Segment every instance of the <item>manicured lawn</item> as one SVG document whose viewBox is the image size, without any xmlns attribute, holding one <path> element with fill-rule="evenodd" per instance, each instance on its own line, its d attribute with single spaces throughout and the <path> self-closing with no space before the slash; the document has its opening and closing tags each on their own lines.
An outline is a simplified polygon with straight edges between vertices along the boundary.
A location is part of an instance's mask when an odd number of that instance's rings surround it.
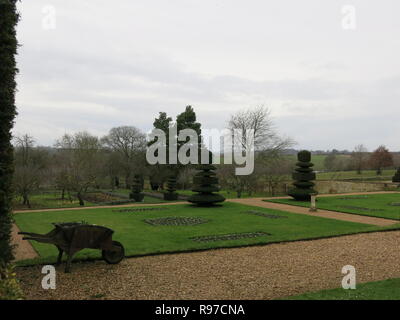
<svg viewBox="0 0 400 320">
<path fill-rule="evenodd" d="M 400 277 L 395 279 L 390 279 L 381 281 L 365 283 L 356 285 L 356 289 L 352 290 L 351 289 L 347 290 L 340 288 L 309 293 L 285 298 L 285 300 L 400 300 Z"/>
<path fill-rule="evenodd" d="M 262 197 L 271 196 L 264 192 L 265 193 L 259 192 L 254 192 L 250 194 L 247 192 L 243 192 L 241 196 L 241 198 L 245 198 Z M 223 195 L 226 199 L 230 199 L 237 198 L 237 192 L 232 190 L 220 190 L 222 191 L 218 192 L 219 194 Z M 187 195 L 189 196 L 195 193 L 189 190 L 177 190 L 178 193 L 183 195 Z"/>
<path fill-rule="evenodd" d="M 22 199 L 19 197 L 15 197 L 13 204 L 14 210 L 37 209 L 58 208 L 66 208 L 79 207 L 79 201 L 75 198 L 72 199 L 72 201 L 68 200 L 67 197 L 63 200 L 61 198 L 60 192 L 50 192 L 46 193 L 39 193 L 31 195 L 29 199 L 30 199 L 31 208 L 25 205 L 22 205 Z M 92 206 L 96 204 L 89 202 L 85 201 L 85 206 Z"/>
<path fill-rule="evenodd" d="M 185 204 L 166 206 L 164 210 L 126 212 L 126 208 L 75 210 L 66 211 L 30 213 L 26 212 L 15 214 L 16 223 L 22 231 L 41 233 L 46 233 L 52 229 L 51 222 L 83 221 L 109 227 L 115 230 L 114 239 L 123 243 L 125 247 L 127 256 L 131 256 L 204 249 L 223 247 L 230 247 L 324 237 L 377 230 L 383 230 L 383 228 L 368 225 L 290 213 L 226 202 L 221 207 L 207 208 L 200 208 Z M 144 219 L 153 219 L 163 217 L 194 217 L 207 220 L 206 223 L 189 226 L 157 226 L 146 223 Z M 192 237 L 201 236 L 222 235 L 238 233 L 253 233 L 262 232 L 270 234 L 251 238 L 244 238 L 233 240 L 222 240 L 207 242 L 197 242 L 190 239 Z M 33 240 L 32 244 L 42 257 L 41 262 L 55 262 L 57 251 L 54 246 L 35 242 Z M 79 258 L 96 258 L 100 256 L 100 250 L 86 250 L 79 253 Z M 242 211 L 255 210 L 259 213 L 276 215 L 274 218 L 251 214 Z M 285 217 L 276 219 L 277 215 Z"/>
<path fill-rule="evenodd" d="M 357 196 L 346 196 L 324 197 L 319 197 L 317 200 L 317 207 L 321 209 L 350 213 L 369 216 L 400 220 L 400 193 L 395 193 L 393 194 L 373 194 Z M 274 199 L 272 200 L 264 200 L 267 201 L 307 207 L 311 206 L 309 201 L 296 201 L 292 199 Z"/>
<path fill-rule="evenodd" d="M 65 208 L 69 208 L 80 207 L 79 202 L 74 196 L 71 202 L 67 197 L 63 200 L 62 200 L 59 192 L 48 192 L 44 193 L 33 194 L 30 198 L 31 208 L 25 205 L 21 205 L 22 201 L 20 197 L 15 197 L 13 206 L 14 210 L 27 210 L 46 209 Z M 142 203 L 151 204 L 166 202 L 164 200 L 151 197 L 145 196 Z M 108 205 L 112 202 L 97 202 L 85 201 L 85 207 L 99 206 L 104 205 Z M 116 200 L 115 204 L 118 204 L 118 200 L 125 200 L 122 198 L 117 200 Z M 90 194 L 87 195 L 90 197 Z"/>
</svg>

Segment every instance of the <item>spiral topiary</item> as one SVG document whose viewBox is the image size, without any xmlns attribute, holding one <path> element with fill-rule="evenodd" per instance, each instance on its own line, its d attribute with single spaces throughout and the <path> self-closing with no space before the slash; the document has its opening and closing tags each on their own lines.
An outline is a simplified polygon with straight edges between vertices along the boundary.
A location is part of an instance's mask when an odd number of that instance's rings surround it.
<svg viewBox="0 0 400 320">
<path fill-rule="evenodd" d="M 298 201 L 306 201 L 311 199 L 311 194 L 315 194 L 318 192 L 313 189 L 315 183 L 311 181 L 316 179 L 316 175 L 312 168 L 314 165 L 311 161 L 311 154 L 308 150 L 304 150 L 299 152 L 297 156 L 298 160 L 296 164 L 297 167 L 292 175 L 292 176 L 295 181 L 293 184 L 295 187 L 289 190 L 288 195 L 292 197 Z"/>
<path fill-rule="evenodd" d="M 129 194 L 130 199 L 134 199 L 136 202 L 140 202 L 143 201 L 144 197 L 144 195 L 142 192 L 143 190 L 142 183 L 141 179 L 139 175 L 135 175 L 133 180 L 132 187 L 130 195 Z"/>
<path fill-rule="evenodd" d="M 219 192 L 220 188 L 218 185 L 218 179 L 214 170 L 216 170 L 215 166 L 208 164 L 198 165 L 199 172 L 194 176 L 193 181 L 194 187 L 191 191 L 198 193 L 189 197 L 188 201 L 196 205 L 201 206 L 211 206 L 219 202 L 225 201 L 225 198 L 221 195 L 214 192 Z"/>
<path fill-rule="evenodd" d="M 400 168 L 398 168 L 397 172 L 395 174 L 392 179 L 392 182 L 399 183 L 400 183 Z"/>
<path fill-rule="evenodd" d="M 173 176 L 172 176 L 168 178 L 167 183 L 167 192 L 164 193 L 164 200 L 168 200 L 169 201 L 178 199 L 178 193 L 176 193 L 176 183 L 177 185 L 176 178 Z"/>
</svg>

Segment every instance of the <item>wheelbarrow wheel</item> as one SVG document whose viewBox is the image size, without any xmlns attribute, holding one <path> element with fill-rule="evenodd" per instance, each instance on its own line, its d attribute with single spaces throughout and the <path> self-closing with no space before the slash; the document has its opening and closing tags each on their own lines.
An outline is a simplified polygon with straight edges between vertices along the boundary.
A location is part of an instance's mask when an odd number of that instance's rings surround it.
<svg viewBox="0 0 400 320">
<path fill-rule="evenodd" d="M 102 250 L 102 257 L 107 263 L 112 264 L 116 264 L 120 262 L 124 257 L 125 255 L 125 251 L 123 246 L 120 242 L 116 241 L 112 241 L 113 246 L 113 250 Z"/>
</svg>

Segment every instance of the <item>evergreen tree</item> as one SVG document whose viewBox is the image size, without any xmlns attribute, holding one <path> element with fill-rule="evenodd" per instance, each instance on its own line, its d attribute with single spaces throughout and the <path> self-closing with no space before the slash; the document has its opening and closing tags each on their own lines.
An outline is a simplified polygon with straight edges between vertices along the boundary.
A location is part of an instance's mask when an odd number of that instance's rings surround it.
<svg viewBox="0 0 400 320">
<path fill-rule="evenodd" d="M 196 205 L 201 206 L 211 206 L 219 202 L 225 201 L 225 198 L 221 195 L 214 192 L 219 192 L 220 188 L 218 185 L 218 179 L 214 170 L 216 170 L 216 167 L 210 164 L 205 164 L 203 165 L 199 165 L 197 169 L 202 170 L 196 174 L 193 180 L 194 186 L 192 191 L 198 193 L 189 197 L 188 201 Z"/>
<path fill-rule="evenodd" d="M 17 25 L 19 18 L 16 8 L 16 0 L 0 1 L 0 271 L 5 269 L 6 265 L 13 259 L 13 252 L 11 242 L 11 235 L 12 219 L 11 215 L 12 207 L 12 192 L 11 188 L 13 172 L 13 148 L 11 142 L 11 132 L 16 114 L 15 98 L 16 86 L 15 78 L 18 71 L 16 65 L 15 57 L 17 53 L 16 25 Z"/>
<path fill-rule="evenodd" d="M 144 197 L 143 190 L 143 182 L 140 176 L 141 175 L 135 175 L 132 184 L 132 190 L 129 197 L 137 202 L 139 202 L 143 201 Z"/>
<path fill-rule="evenodd" d="M 400 169 L 399 167 L 392 179 L 392 182 L 399 183 L 400 183 Z"/>
<path fill-rule="evenodd" d="M 167 181 L 167 192 L 164 193 L 164 200 L 168 200 L 169 201 L 178 199 L 178 193 L 176 193 L 177 178 L 176 180 L 175 176 L 170 176 Z"/>
<path fill-rule="evenodd" d="M 288 195 L 299 201 L 310 200 L 311 194 L 318 193 L 312 188 L 316 185 L 311 181 L 316 179 L 316 175 L 312 168 L 314 163 L 311 163 L 311 152 L 304 150 L 297 153 L 298 161 L 296 164 L 297 167 L 294 172 L 292 176 L 295 181 L 293 184 L 295 187 L 288 191 Z"/>
</svg>

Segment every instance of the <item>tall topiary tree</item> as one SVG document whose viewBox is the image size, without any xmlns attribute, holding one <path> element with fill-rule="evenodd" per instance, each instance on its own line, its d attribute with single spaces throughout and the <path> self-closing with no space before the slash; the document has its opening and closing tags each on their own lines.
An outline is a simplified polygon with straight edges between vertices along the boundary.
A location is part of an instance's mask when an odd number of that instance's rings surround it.
<svg viewBox="0 0 400 320">
<path fill-rule="evenodd" d="M 194 187 L 192 191 L 198 193 L 189 197 L 188 201 L 195 204 L 199 206 L 210 206 L 215 204 L 221 202 L 225 201 L 225 198 L 221 195 L 214 192 L 219 192 L 220 188 L 218 185 L 218 179 L 214 170 L 216 170 L 216 167 L 210 164 L 204 164 L 198 166 L 198 170 L 202 170 L 196 174 L 193 179 Z"/>
<path fill-rule="evenodd" d="M 167 181 L 167 192 L 164 193 L 164 200 L 168 200 L 169 201 L 178 199 L 178 193 L 176 193 L 177 178 L 176 180 L 175 176 L 170 176 Z"/>
<path fill-rule="evenodd" d="M 11 142 L 11 132 L 16 114 L 15 98 L 16 86 L 15 78 L 18 71 L 15 58 L 17 51 L 16 26 L 19 19 L 16 7 L 16 0 L 9 0 L 5 1 L 0 1 L 0 271 L 5 269 L 6 265 L 13 259 L 13 248 L 11 244 L 11 233 L 12 221 L 11 214 L 12 192 L 11 187 L 13 172 L 13 150 Z"/>
<path fill-rule="evenodd" d="M 129 194 L 130 199 L 133 199 L 137 202 L 139 202 L 143 201 L 144 197 L 143 190 L 143 185 L 141 177 L 139 175 L 135 175 L 132 183 L 130 196 Z"/>
<path fill-rule="evenodd" d="M 295 181 L 293 184 L 295 187 L 288 191 L 288 195 L 292 196 L 294 199 L 299 201 L 310 200 L 311 196 L 309 195 L 317 193 L 313 188 L 315 185 L 315 183 L 311 181 L 316 179 L 316 175 L 312 168 L 314 163 L 311 163 L 311 152 L 304 150 L 299 152 L 297 156 L 298 160 L 296 164 L 297 167 L 292 175 L 292 176 Z"/>
<path fill-rule="evenodd" d="M 392 179 L 392 182 L 399 183 L 400 183 L 400 167 L 399 167 Z"/>
</svg>

